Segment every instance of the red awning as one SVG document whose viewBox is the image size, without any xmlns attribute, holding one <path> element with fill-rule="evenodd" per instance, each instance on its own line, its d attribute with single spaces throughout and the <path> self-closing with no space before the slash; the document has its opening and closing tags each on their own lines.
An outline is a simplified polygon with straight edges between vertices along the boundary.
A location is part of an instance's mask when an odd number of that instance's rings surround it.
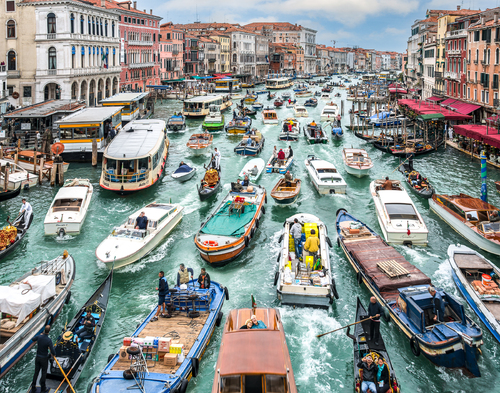
<svg viewBox="0 0 500 393">
<path fill-rule="evenodd" d="M 497 129 L 481 125 L 473 124 L 468 125 L 458 125 L 454 126 L 454 132 L 472 139 L 483 142 L 496 148 L 500 148 L 500 135 Z"/>
<path fill-rule="evenodd" d="M 455 99 L 453 98 L 449 98 L 440 103 L 440 105 L 444 106 L 448 106 L 458 100 Z"/>
<path fill-rule="evenodd" d="M 444 100 L 444 98 L 436 96 L 431 96 L 433 97 L 430 97 L 426 99 L 427 101 L 438 102 Z"/>
<path fill-rule="evenodd" d="M 398 100 L 398 105 L 406 105 L 416 113 L 420 115 L 421 114 L 442 113 L 446 120 L 466 120 L 471 119 L 471 116 L 464 114 L 458 112 L 441 106 L 435 102 L 428 102 L 419 100 L 407 99 Z"/>
<path fill-rule="evenodd" d="M 456 101 L 450 105 L 451 107 L 455 108 L 458 113 L 465 114 L 469 114 L 474 111 L 480 108 L 481 108 L 481 106 L 468 103 L 460 101 Z"/>
</svg>

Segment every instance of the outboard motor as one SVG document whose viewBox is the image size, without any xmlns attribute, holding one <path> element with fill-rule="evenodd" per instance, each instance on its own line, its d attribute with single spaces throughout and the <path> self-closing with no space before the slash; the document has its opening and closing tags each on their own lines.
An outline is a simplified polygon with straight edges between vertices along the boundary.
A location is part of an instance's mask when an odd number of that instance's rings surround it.
<svg viewBox="0 0 500 393">
<path fill-rule="evenodd" d="M 58 237 L 61 238 L 63 238 L 65 236 L 65 232 L 64 228 L 60 228 L 58 233 Z"/>
</svg>

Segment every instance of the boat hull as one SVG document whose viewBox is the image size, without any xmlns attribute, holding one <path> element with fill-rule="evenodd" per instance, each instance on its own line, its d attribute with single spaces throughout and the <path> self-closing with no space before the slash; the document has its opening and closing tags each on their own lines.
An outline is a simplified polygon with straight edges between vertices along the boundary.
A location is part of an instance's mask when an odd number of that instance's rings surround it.
<svg viewBox="0 0 500 393">
<path fill-rule="evenodd" d="M 44 227 L 45 235 L 49 236 L 58 235 L 62 229 L 66 235 L 79 235 L 84 222 L 85 216 L 82 221 L 78 222 L 71 223 L 67 222 L 49 223 L 44 223 Z"/>
<path fill-rule="evenodd" d="M 195 167 L 192 171 L 182 176 L 174 176 L 174 174 L 172 174 L 172 176 L 176 181 L 180 182 L 184 182 L 192 178 L 196 173 L 196 169 Z"/>
<path fill-rule="evenodd" d="M 355 168 L 352 167 L 346 164 L 344 166 L 347 173 L 351 175 L 356 177 L 361 178 L 365 176 L 368 176 L 370 172 L 370 168 L 363 169 Z"/>
<path fill-rule="evenodd" d="M 271 195 L 274 200 L 278 205 L 287 206 L 292 204 L 296 202 L 299 196 L 298 192 L 296 195 L 295 195 L 288 198 L 278 198 L 273 196 L 271 192 Z"/>
<path fill-rule="evenodd" d="M 209 199 L 209 198 L 217 193 L 220 187 L 220 181 L 212 188 L 204 188 L 198 187 L 198 194 L 201 201 L 203 201 Z"/>
</svg>

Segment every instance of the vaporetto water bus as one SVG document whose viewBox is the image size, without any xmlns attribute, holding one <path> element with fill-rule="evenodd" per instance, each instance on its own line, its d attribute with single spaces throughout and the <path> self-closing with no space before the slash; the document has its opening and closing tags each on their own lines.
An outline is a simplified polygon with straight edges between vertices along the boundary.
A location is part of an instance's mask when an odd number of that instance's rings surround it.
<svg viewBox="0 0 500 393">
<path fill-rule="evenodd" d="M 138 118 L 138 116 L 146 110 L 147 112 L 146 103 L 147 99 L 149 95 L 149 92 L 134 93 L 131 92 L 127 93 L 119 93 L 112 96 L 101 101 L 101 105 L 105 107 L 108 106 L 121 106 L 123 111 L 121 111 L 123 126 L 129 122 Z"/>
<path fill-rule="evenodd" d="M 166 124 L 164 120 L 155 119 L 153 120 L 135 120 L 127 124 L 108 146 L 104 154 L 100 184 L 102 188 L 124 195 L 145 189 L 157 183 L 163 174 L 166 160 L 168 154 L 169 140 L 166 134 Z"/>
<path fill-rule="evenodd" d="M 288 78 L 271 78 L 266 80 L 266 88 L 269 89 L 285 89 L 289 88 L 293 85 L 292 81 Z"/>
<path fill-rule="evenodd" d="M 61 155 L 65 161 L 82 162 L 90 162 L 92 159 L 92 144 L 94 138 L 97 142 L 98 158 L 102 158 L 103 153 L 106 146 L 106 139 L 104 136 L 106 124 L 111 123 L 111 127 L 118 132 L 122 127 L 122 118 L 121 116 L 122 106 L 113 106 L 109 107 L 98 107 L 86 108 L 65 117 L 55 123 L 59 128 L 58 134 L 59 140 L 64 146 L 64 150 Z"/>
<path fill-rule="evenodd" d="M 232 104 L 231 98 L 229 96 L 217 95 L 207 95 L 205 96 L 199 96 L 184 100 L 183 107 L 183 115 L 187 117 L 205 117 L 210 113 L 209 109 L 211 105 L 218 105 L 221 112 L 230 107 Z"/>
<path fill-rule="evenodd" d="M 222 92 L 228 93 L 229 92 L 238 92 L 242 90 L 239 79 L 233 78 L 222 78 L 224 79 L 216 80 L 215 83 L 215 90 L 217 93 Z"/>
</svg>

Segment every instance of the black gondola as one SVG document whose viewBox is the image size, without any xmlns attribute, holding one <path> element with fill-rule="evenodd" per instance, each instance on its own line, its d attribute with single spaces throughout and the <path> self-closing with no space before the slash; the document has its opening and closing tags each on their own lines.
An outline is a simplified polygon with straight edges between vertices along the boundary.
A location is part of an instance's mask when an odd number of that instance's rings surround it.
<svg viewBox="0 0 500 393">
<path fill-rule="evenodd" d="M 21 184 L 17 189 L 13 190 L 6 190 L 0 189 L 0 201 L 2 201 L 17 197 L 20 194 L 21 190 Z"/>
<path fill-rule="evenodd" d="M 240 109 L 240 113 L 238 114 L 242 117 L 249 116 L 255 116 L 257 112 L 256 110 L 249 109 L 248 107 L 244 107 Z"/>
<path fill-rule="evenodd" d="M 397 169 L 405 176 L 406 182 L 410 187 L 416 194 L 426 199 L 431 198 L 435 191 L 432 185 L 428 182 L 427 178 L 422 176 L 418 171 L 415 171 L 409 163 L 402 163 Z M 416 184 L 414 185 L 409 178 L 412 172 L 421 176 L 421 180 L 420 185 Z"/>
<path fill-rule="evenodd" d="M 220 173 L 217 169 L 216 170 L 212 160 L 206 170 L 205 174 L 201 182 L 201 183 L 198 187 L 198 194 L 201 201 L 203 201 L 209 198 L 213 195 L 217 193 L 220 188 L 221 181 L 220 177 Z"/>
<path fill-rule="evenodd" d="M 350 326 L 347 330 L 346 335 L 353 340 L 354 374 L 354 387 L 356 393 L 361 393 L 361 385 L 360 370 L 357 366 L 363 357 L 367 355 L 371 355 L 375 365 L 379 358 L 383 359 L 385 364 L 388 368 L 389 374 L 389 387 L 386 392 L 390 392 L 392 387 L 392 393 L 397 393 L 400 391 L 397 379 L 382 337 L 379 338 L 378 345 L 376 345 L 372 337 L 369 337 L 370 329 L 370 320 L 354 325 L 354 334 L 350 334 Z M 368 314 L 361 302 L 359 298 L 357 298 L 356 318 L 355 323 L 367 318 L 368 318 Z"/>
<path fill-rule="evenodd" d="M 375 148 L 379 150 L 390 154 L 390 149 L 389 151 L 390 146 L 389 144 L 387 145 L 384 144 L 384 145 L 378 141 L 374 141 L 376 142 L 372 142 L 372 144 Z"/>
<path fill-rule="evenodd" d="M 6 247 L 4 250 L 0 250 L 0 259 L 1 259 L 11 253 L 19 244 L 26 234 L 27 230 L 29 229 L 31 224 L 33 220 L 33 214 L 31 214 L 29 219 L 27 223 L 25 221 L 25 215 L 23 214 L 18 216 L 11 225 L 17 228 L 17 233 L 14 242 Z"/>
<path fill-rule="evenodd" d="M 63 330 L 63 334 L 59 336 L 54 346 L 57 360 L 63 369 L 73 387 L 74 387 L 83 370 L 83 369 L 96 342 L 104 321 L 108 303 L 109 296 L 112 283 L 113 271 L 112 269 L 108 276 L 100 286 L 88 300 L 75 316 Z M 50 359 L 46 379 L 46 386 L 49 391 L 53 393 L 71 393 L 72 391 L 55 360 Z M 95 320 L 95 325 L 91 337 L 83 339 L 77 344 L 75 332 L 81 328 L 84 316 L 87 311 L 91 311 L 92 315 Z M 37 385 L 36 392 L 41 392 L 41 388 Z M 27 391 L 32 392 L 32 383 Z"/>
</svg>

